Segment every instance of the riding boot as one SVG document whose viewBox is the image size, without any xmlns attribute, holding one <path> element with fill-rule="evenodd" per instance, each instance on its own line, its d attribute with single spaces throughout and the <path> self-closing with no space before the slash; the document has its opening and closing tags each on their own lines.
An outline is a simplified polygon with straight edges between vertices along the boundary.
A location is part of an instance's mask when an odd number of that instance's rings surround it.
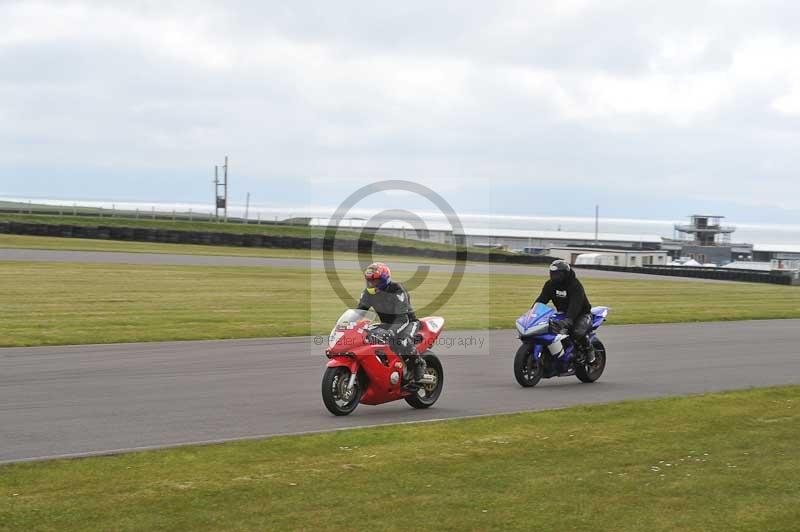
<svg viewBox="0 0 800 532">
<path fill-rule="evenodd" d="M 576 350 L 578 354 L 578 361 L 581 363 L 590 364 L 594 363 L 596 357 L 595 354 L 594 349 L 591 343 L 588 339 L 584 337 L 579 340 L 576 339 L 575 344 Z"/>
<path fill-rule="evenodd" d="M 416 356 L 414 359 L 414 381 L 418 383 L 423 379 L 426 373 L 426 363 L 424 359 L 420 356 Z"/>
<path fill-rule="evenodd" d="M 586 364 L 592 364 L 596 361 L 595 351 L 593 346 L 590 341 L 586 341 L 585 345 L 583 347 L 584 357 Z"/>
<path fill-rule="evenodd" d="M 406 357 L 406 356 L 403 357 L 406 364 L 406 369 L 404 373 L 407 375 L 407 379 L 401 388 L 404 391 L 415 393 L 419 388 L 419 382 L 424 378 L 426 366 L 424 359 L 420 356 L 416 355 Z"/>
</svg>

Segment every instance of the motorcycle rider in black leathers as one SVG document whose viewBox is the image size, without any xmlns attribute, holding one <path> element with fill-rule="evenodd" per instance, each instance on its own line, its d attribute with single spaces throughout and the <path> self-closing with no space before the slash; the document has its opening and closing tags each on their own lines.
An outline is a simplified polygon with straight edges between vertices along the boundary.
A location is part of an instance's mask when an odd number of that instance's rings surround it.
<svg viewBox="0 0 800 532">
<path fill-rule="evenodd" d="M 405 359 L 407 364 L 413 365 L 413 381 L 406 384 L 407 388 L 413 390 L 416 382 L 420 381 L 425 375 L 426 365 L 424 360 L 418 353 L 414 339 L 420 325 L 412 306 L 409 293 L 401 284 L 391 280 L 391 273 L 388 267 L 382 263 L 373 263 L 365 270 L 364 274 L 367 286 L 362 293 L 357 309 L 366 310 L 373 308 L 380 318 L 381 322 L 377 329 L 381 330 L 389 337 L 385 339 L 396 353 Z"/>
<path fill-rule="evenodd" d="M 578 351 L 584 355 L 583 362 L 590 364 L 595 361 L 594 349 L 587 336 L 592 324 L 591 305 L 580 282 L 577 278 L 574 271 L 565 260 L 556 260 L 550 266 L 550 280 L 545 283 L 540 294 L 534 303 L 547 304 L 550 300 L 554 303 L 558 311 L 567 314 L 565 318 L 554 323 L 554 329 L 567 331 Z"/>
</svg>

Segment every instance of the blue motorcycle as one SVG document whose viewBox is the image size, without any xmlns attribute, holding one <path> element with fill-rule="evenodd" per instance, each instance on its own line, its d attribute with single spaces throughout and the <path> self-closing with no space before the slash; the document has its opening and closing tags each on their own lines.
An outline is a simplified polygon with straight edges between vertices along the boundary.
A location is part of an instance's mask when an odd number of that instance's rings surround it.
<svg viewBox="0 0 800 532">
<path fill-rule="evenodd" d="M 514 374 L 519 384 L 524 387 L 533 387 L 543 378 L 569 376 L 574 375 L 581 381 L 587 383 L 596 381 L 603 373 L 606 363 L 606 349 L 595 332 L 608 317 L 609 307 L 595 307 L 591 308 L 592 324 L 588 337 L 595 351 L 595 361 L 587 364 L 576 350 L 566 330 L 559 326 L 559 320 L 564 319 L 564 314 L 557 313 L 555 309 L 541 303 L 537 303 L 515 322 L 522 344 L 518 350 L 514 360 Z"/>
</svg>

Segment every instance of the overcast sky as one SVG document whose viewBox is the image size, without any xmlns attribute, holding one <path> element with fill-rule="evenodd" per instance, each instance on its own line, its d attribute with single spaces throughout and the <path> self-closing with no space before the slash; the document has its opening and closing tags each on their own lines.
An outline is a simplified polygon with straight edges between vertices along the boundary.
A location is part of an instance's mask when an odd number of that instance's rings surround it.
<svg viewBox="0 0 800 532">
<path fill-rule="evenodd" d="M 243 202 L 247 190 L 258 203 L 334 206 L 361 185 L 384 179 L 409 179 L 431 186 L 462 212 L 545 215 L 591 215 L 597 202 L 606 214 L 623 217 L 680 218 L 694 211 L 715 211 L 741 221 L 796 222 L 800 217 L 800 2 L 599 1 L 507 2 L 465 1 L 277 2 L 257 1 L 0 1 L 0 196 L 168 201 L 210 200 L 213 165 L 230 154 L 233 201 Z M 391 201 L 417 206 L 412 199 L 397 194 L 374 202 Z"/>
</svg>

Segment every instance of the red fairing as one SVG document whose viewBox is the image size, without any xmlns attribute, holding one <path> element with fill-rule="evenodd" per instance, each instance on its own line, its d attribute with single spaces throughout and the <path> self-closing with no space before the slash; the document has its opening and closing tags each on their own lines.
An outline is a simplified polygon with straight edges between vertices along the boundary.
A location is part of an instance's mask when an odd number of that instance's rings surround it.
<svg viewBox="0 0 800 532">
<path fill-rule="evenodd" d="M 418 352 L 421 354 L 432 348 L 441 333 L 444 329 L 444 317 L 434 316 L 432 317 L 427 317 L 420 320 L 421 326 L 418 335 L 422 337 L 422 341 L 417 346 Z"/>
<path fill-rule="evenodd" d="M 332 356 L 326 366 L 327 367 L 337 367 L 341 366 L 346 367 L 350 370 L 351 373 L 356 372 L 358 369 L 359 365 L 355 357 L 347 356 Z"/>
<path fill-rule="evenodd" d="M 364 346 L 366 342 L 366 332 L 365 327 L 370 324 L 368 320 L 362 320 L 356 324 L 355 328 L 331 333 L 338 336 L 334 345 L 330 346 L 326 351 L 326 355 L 330 358 L 332 355 L 349 353 L 360 347 Z M 333 341 L 333 338 L 328 339 Z"/>
<path fill-rule="evenodd" d="M 345 366 L 353 373 L 358 373 L 360 382 L 363 381 L 366 386 L 360 402 L 364 404 L 376 405 L 400 399 L 411 394 L 401 390 L 405 364 L 401 357 L 395 354 L 388 345 L 373 345 L 368 343 L 366 326 L 370 323 L 366 321 L 357 323 L 354 328 L 336 331 L 329 340 L 334 343 L 325 351 L 329 359 L 327 367 Z M 423 339 L 417 346 L 417 350 L 421 354 L 431 348 L 443 330 L 444 322 L 443 317 L 428 317 L 420 320 L 421 326 L 417 334 Z"/>
</svg>

